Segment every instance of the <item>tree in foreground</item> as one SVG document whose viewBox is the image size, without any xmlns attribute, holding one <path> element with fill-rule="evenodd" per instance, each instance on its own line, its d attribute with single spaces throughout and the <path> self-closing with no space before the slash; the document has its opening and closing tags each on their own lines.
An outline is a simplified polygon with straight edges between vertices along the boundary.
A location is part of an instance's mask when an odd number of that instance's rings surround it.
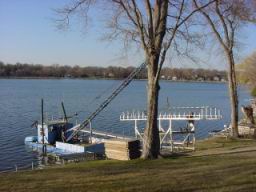
<svg viewBox="0 0 256 192">
<path fill-rule="evenodd" d="M 83 17 L 84 21 L 87 22 L 90 15 L 90 11 L 101 14 L 106 21 L 107 25 L 104 30 L 110 30 L 109 39 L 113 39 L 121 37 L 125 43 L 134 42 L 141 46 L 144 51 L 146 64 L 147 62 L 148 72 L 147 113 L 148 119 L 144 133 L 143 146 L 143 152 L 142 157 L 145 159 L 157 158 L 160 150 L 160 145 L 158 125 L 157 121 L 158 111 L 159 81 L 160 73 L 166 57 L 167 51 L 173 47 L 177 48 L 178 44 L 176 38 L 178 37 L 183 40 L 191 41 L 191 37 L 189 31 L 189 25 L 188 21 L 194 13 L 206 7 L 214 1 L 204 1 L 204 4 L 195 8 L 191 0 L 118 0 L 78 0 L 74 1 L 71 1 L 70 4 L 57 11 L 61 17 L 60 22 L 62 26 L 69 25 L 69 21 L 70 17 L 76 14 Z"/>
<path fill-rule="evenodd" d="M 231 106 L 231 117 L 232 137 L 239 137 L 238 130 L 238 102 L 237 85 L 237 81 L 235 67 L 235 61 L 234 50 L 237 42 L 236 39 L 239 36 L 238 31 L 246 22 L 255 20 L 254 14 L 255 6 L 254 1 L 240 0 L 217 0 L 205 9 L 200 9 L 200 14 L 204 17 L 217 40 L 223 49 L 228 65 L 228 75 L 229 91 Z M 193 0 L 195 7 L 199 8 L 204 1 L 200 0 Z"/>
</svg>

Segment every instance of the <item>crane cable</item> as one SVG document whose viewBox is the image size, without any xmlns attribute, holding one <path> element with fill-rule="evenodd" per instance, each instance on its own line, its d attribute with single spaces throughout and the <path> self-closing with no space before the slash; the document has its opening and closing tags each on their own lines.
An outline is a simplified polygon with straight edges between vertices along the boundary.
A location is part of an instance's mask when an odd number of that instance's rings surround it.
<svg viewBox="0 0 256 192">
<path fill-rule="evenodd" d="M 140 71 L 146 67 L 146 62 L 144 62 L 138 67 L 124 80 L 115 90 L 98 108 L 92 113 L 91 114 L 87 119 L 83 121 L 77 129 L 73 131 L 71 135 L 67 138 L 67 141 L 70 141 L 78 132 L 84 128 L 108 105 L 126 86 L 128 86 L 133 79 Z"/>
<path fill-rule="evenodd" d="M 93 104 L 98 100 L 101 99 L 103 95 L 105 95 L 108 91 L 113 89 L 117 84 L 115 83 L 111 85 L 105 89 L 99 94 L 95 97 L 89 102 L 88 103 L 88 104 L 83 107 L 86 108 L 87 108 Z M 74 113 L 73 115 L 69 116 L 69 118 L 73 118 L 74 116 L 78 116 L 80 113 L 88 111 L 86 110 L 81 110 L 79 111 Z"/>
</svg>

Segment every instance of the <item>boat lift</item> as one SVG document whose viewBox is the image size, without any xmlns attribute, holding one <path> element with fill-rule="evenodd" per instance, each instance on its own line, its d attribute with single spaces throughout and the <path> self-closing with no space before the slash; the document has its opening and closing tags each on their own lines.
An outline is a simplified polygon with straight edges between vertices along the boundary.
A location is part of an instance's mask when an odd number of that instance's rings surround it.
<svg viewBox="0 0 256 192">
<path fill-rule="evenodd" d="M 222 118 L 221 111 L 216 108 L 206 106 L 204 107 L 175 107 L 171 108 L 170 112 L 160 113 L 158 116 L 158 126 L 160 138 L 160 145 L 161 149 L 166 148 L 170 148 L 172 152 L 176 148 L 181 148 L 186 149 L 195 150 L 195 128 L 194 121 L 207 120 L 218 120 Z M 123 112 L 120 116 L 120 121 L 134 121 L 134 127 L 135 137 L 143 142 L 143 132 L 140 131 L 138 127 L 138 121 L 147 121 L 147 115 L 143 112 Z M 187 121 L 188 123 L 187 127 L 179 130 L 174 130 L 172 123 L 174 121 Z M 174 139 L 174 135 L 179 135 L 177 134 L 185 136 L 182 141 L 177 141 Z M 169 125 L 167 129 L 162 128 L 162 121 L 168 121 Z M 183 113 L 179 112 L 183 110 Z"/>
</svg>

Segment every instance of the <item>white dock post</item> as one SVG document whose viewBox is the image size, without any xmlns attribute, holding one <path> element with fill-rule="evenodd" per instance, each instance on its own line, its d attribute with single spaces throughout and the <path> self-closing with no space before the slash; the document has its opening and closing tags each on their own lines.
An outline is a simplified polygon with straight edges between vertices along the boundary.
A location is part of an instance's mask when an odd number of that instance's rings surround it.
<svg viewBox="0 0 256 192">
<path fill-rule="evenodd" d="M 33 160 L 31 166 L 32 170 L 34 170 L 34 167 Z"/>
<path fill-rule="evenodd" d="M 172 127 L 172 121 L 170 118 L 169 122 L 169 126 L 170 136 L 171 148 L 171 152 L 173 152 L 173 146 L 174 148 L 173 144 L 173 140 Z"/>
<path fill-rule="evenodd" d="M 92 126 L 91 121 L 89 121 L 90 131 L 90 142 L 92 145 Z"/>
<path fill-rule="evenodd" d="M 16 164 L 15 165 L 15 172 L 19 171 L 18 170 L 18 168 Z"/>
<path fill-rule="evenodd" d="M 136 139 L 138 139 L 137 128 L 137 120 L 135 120 L 134 128 L 135 134 Z"/>
<path fill-rule="evenodd" d="M 196 143 L 195 133 L 193 133 L 193 150 L 195 150 L 195 141 Z"/>
<path fill-rule="evenodd" d="M 159 123 L 158 127 L 159 125 L 158 130 L 163 132 L 164 132 L 164 131 L 161 125 L 161 117 L 159 117 L 158 122 Z"/>
</svg>

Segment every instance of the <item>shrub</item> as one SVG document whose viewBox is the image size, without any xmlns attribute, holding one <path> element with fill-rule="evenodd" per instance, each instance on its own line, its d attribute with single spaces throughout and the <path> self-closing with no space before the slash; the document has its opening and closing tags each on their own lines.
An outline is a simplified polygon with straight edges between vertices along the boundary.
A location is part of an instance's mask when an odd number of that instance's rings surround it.
<svg viewBox="0 0 256 192">
<path fill-rule="evenodd" d="M 256 97 L 256 87 L 253 87 L 251 91 L 251 95 L 254 97 Z"/>
</svg>

